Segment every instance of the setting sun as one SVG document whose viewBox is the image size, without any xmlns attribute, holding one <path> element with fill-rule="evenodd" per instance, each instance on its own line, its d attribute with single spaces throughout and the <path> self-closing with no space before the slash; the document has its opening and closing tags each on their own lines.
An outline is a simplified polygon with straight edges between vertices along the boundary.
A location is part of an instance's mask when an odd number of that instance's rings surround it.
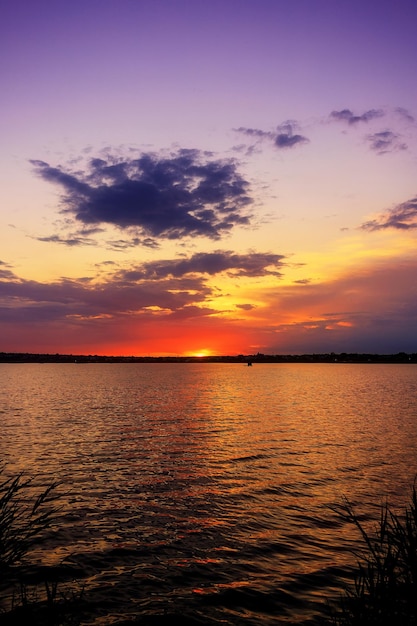
<svg viewBox="0 0 417 626">
<path fill-rule="evenodd" d="M 273 2 L 241 3 L 139 2 L 103 3 L 74 1 L 59 7 L 23 12 L 11 2 L 3 18 L 2 47 L 9 63 L 3 88 L 8 125 L 2 131 L 2 187 L 0 243 L 0 352 L 15 353 L 208 358 L 218 355 L 350 352 L 417 353 L 415 298 L 417 210 L 415 167 L 417 152 L 417 112 L 414 94 L 416 65 L 414 50 L 417 2 L 404 1 L 405 9 L 395 11 L 396 28 L 392 31 L 391 3 L 380 3 L 377 29 L 373 9 L 361 9 L 361 33 L 357 32 L 357 15 L 346 6 L 330 10 L 327 2 Z M 292 63 L 274 64 L 274 82 L 270 77 L 271 60 L 289 57 Z M 314 75 L 314 98 L 304 97 Z M 292 24 L 300 24 L 298 41 Z M 336 54 L 333 32 L 338 31 Z M 339 73 L 339 58 L 346 62 Z"/>
<path fill-rule="evenodd" d="M 187 353 L 187 355 L 185 356 L 201 357 L 211 356 L 212 355 L 212 351 L 208 349 L 203 349 L 193 352 Z"/>
</svg>

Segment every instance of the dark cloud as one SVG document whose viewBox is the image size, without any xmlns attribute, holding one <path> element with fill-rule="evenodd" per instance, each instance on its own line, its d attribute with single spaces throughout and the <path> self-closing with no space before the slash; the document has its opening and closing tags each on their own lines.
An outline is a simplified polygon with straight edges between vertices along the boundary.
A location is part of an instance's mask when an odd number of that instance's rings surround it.
<svg viewBox="0 0 417 626">
<path fill-rule="evenodd" d="M 2 269 L 5 264 L 0 264 L 0 322 L 53 323 L 57 322 L 74 324 L 92 322 L 103 322 L 113 319 L 135 318 L 145 316 L 150 319 L 163 314 L 170 317 L 193 317 L 217 313 L 214 309 L 204 306 L 205 299 L 220 293 L 207 283 L 208 277 L 224 272 L 241 277 L 255 277 L 270 275 L 280 277 L 284 256 L 251 252 L 245 255 L 238 255 L 226 250 L 212 253 L 200 253 L 184 259 L 149 262 L 130 269 L 116 270 L 102 280 L 82 279 L 72 280 L 64 278 L 52 283 L 43 283 L 20 279 L 7 269 Z"/>
<path fill-rule="evenodd" d="M 366 222 L 361 225 L 361 229 L 369 231 L 376 231 L 391 228 L 401 230 L 417 229 L 417 197 L 403 203 L 384 213 L 378 218 Z"/>
<path fill-rule="evenodd" d="M 382 110 L 374 109 L 369 110 L 360 115 L 356 115 L 349 109 L 344 109 L 339 111 L 332 111 L 330 116 L 333 120 L 345 122 L 352 125 L 362 122 L 369 122 L 377 118 L 384 116 L 384 112 Z"/>
<path fill-rule="evenodd" d="M 95 284 L 90 281 L 61 279 L 52 283 L 44 284 L 36 281 L 12 280 L 0 283 L 0 318 L 2 322 L 55 323 L 75 323 L 92 321 L 97 323 L 101 320 L 119 319 L 146 314 L 152 318 L 152 309 L 164 310 L 170 314 L 187 306 L 202 303 L 210 292 L 203 279 L 183 280 L 176 279 L 153 281 L 143 281 L 139 284 L 134 281 L 122 280 L 113 274 L 107 281 Z"/>
<path fill-rule="evenodd" d="M 99 342 L 107 346 L 125 343 L 127 351 L 142 352 L 157 339 L 166 341 L 166 351 L 170 351 L 170 337 L 182 335 L 186 339 L 189 331 L 195 338 L 196 329 L 200 329 L 203 337 L 205 329 L 228 338 L 236 336 L 236 345 L 243 345 L 242 352 L 251 353 L 250 346 L 263 345 L 263 352 L 286 354 L 313 352 L 367 352 L 386 353 L 402 351 L 413 352 L 417 350 L 415 327 L 417 308 L 415 294 L 416 261 L 408 258 L 390 259 L 373 267 L 368 264 L 360 271 L 350 272 L 336 280 L 306 284 L 273 284 L 257 291 L 257 299 L 263 303 L 261 308 L 246 302 L 235 306 L 236 315 L 233 320 L 215 316 L 219 312 L 206 303 L 219 294 L 218 289 L 210 286 L 206 275 L 191 272 L 176 276 L 166 271 L 155 278 L 146 278 L 150 265 L 133 268 L 132 273 L 116 271 L 103 280 L 73 280 L 63 279 L 48 284 L 20 279 L 16 276 L 0 283 L 0 323 L 3 329 L 3 342 L 5 351 L 15 351 L 18 345 L 23 353 L 27 340 L 38 342 L 35 351 L 55 353 L 60 345 L 60 351 L 85 354 L 90 345 L 93 354 Z M 241 324 L 243 312 L 249 320 L 254 309 L 253 324 Z M 413 202 L 416 209 L 417 197 Z"/>
<path fill-rule="evenodd" d="M 215 275 L 223 272 L 227 272 L 235 276 L 256 277 L 268 275 L 281 276 L 279 269 L 283 264 L 284 256 L 265 253 L 250 253 L 241 255 L 228 251 L 217 251 L 210 253 L 197 253 L 187 259 L 153 261 L 144 264 L 136 270 L 136 277 L 142 279 L 158 279 L 170 276 L 179 277 L 191 274 Z"/>
<path fill-rule="evenodd" d="M 111 224 L 124 229 L 134 229 L 144 235 L 153 238 L 179 238 L 189 236 L 202 236 L 217 239 L 237 225 L 247 225 L 251 219 L 246 210 L 252 199 L 248 195 L 249 185 L 238 172 L 234 161 L 209 159 L 207 154 L 194 150 L 180 150 L 166 157 L 155 154 L 142 154 L 136 159 L 121 159 L 117 157 L 92 158 L 84 171 L 73 171 L 66 167 L 53 167 L 42 161 L 31 161 L 38 175 L 45 180 L 59 185 L 64 191 L 62 198 L 62 212 L 85 224 Z"/>
<path fill-rule="evenodd" d="M 394 151 L 403 150 L 407 149 L 407 145 L 400 141 L 400 136 L 388 130 L 376 133 L 367 136 L 368 141 L 372 150 L 373 150 L 379 154 L 383 154 Z"/>
<path fill-rule="evenodd" d="M 279 149 L 285 149 L 292 148 L 298 145 L 309 143 L 309 139 L 301 134 L 294 133 L 294 132 L 298 126 L 295 121 L 287 121 L 277 127 L 275 131 L 265 131 L 258 129 L 240 127 L 234 130 L 240 133 L 253 138 L 261 140 L 266 139 L 272 140 L 275 147 Z"/>
<path fill-rule="evenodd" d="M 275 141 L 275 145 L 279 148 L 291 148 L 297 145 L 307 143 L 310 141 L 307 138 L 301 135 L 297 134 L 294 135 L 289 132 L 285 133 L 280 133 L 276 136 Z"/>
</svg>

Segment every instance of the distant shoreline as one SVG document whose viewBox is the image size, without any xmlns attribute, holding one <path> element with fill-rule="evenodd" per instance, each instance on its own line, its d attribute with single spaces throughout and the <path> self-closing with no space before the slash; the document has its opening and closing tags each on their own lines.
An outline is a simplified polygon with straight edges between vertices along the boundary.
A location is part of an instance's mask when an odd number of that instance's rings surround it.
<svg viewBox="0 0 417 626">
<path fill-rule="evenodd" d="M 194 356 L 114 356 L 92 355 L 25 353 L 12 353 L 0 352 L 0 363 L 244 363 L 322 363 L 368 363 L 417 364 L 417 353 L 401 353 L 386 355 L 362 353 L 334 353 L 291 355 L 272 355 L 259 353 L 252 355 L 239 355 L 235 356 L 225 355 L 218 355 L 198 357 Z"/>
</svg>

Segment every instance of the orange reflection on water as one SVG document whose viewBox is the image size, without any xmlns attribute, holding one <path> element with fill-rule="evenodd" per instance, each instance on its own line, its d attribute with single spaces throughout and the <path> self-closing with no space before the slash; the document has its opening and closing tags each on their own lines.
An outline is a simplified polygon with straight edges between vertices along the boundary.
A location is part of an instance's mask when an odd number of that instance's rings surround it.
<svg viewBox="0 0 417 626">
<path fill-rule="evenodd" d="M 279 584 L 299 600 L 317 594 L 317 588 L 333 589 L 352 559 L 349 549 L 357 538 L 355 529 L 344 523 L 331 508 L 345 496 L 357 503 L 364 515 L 371 515 L 384 496 L 402 499 L 417 470 L 415 448 L 417 441 L 416 405 L 417 383 L 413 366 L 257 364 L 250 369 L 239 364 L 115 364 L 11 366 L 4 371 L 0 393 L 3 408 L 2 455 L 12 473 L 24 469 L 40 476 L 41 485 L 58 476 L 68 488 L 63 499 L 64 508 L 58 531 L 45 547 L 42 556 L 47 564 L 69 554 L 85 573 L 87 587 L 93 591 L 113 577 L 112 586 L 120 579 L 120 594 L 126 604 L 138 595 L 135 580 L 158 580 L 165 594 L 175 593 L 176 602 L 189 597 L 190 589 L 197 595 L 244 588 L 272 595 Z"/>
</svg>

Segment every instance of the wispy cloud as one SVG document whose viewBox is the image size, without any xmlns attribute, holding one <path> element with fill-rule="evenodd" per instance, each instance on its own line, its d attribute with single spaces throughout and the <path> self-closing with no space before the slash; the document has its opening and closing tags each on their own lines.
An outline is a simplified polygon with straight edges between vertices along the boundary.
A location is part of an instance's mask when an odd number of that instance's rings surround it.
<svg viewBox="0 0 417 626">
<path fill-rule="evenodd" d="M 407 146 L 401 139 L 399 135 L 388 130 L 371 134 L 366 137 L 366 138 L 370 145 L 371 149 L 379 154 L 384 154 L 390 152 L 401 150 L 406 150 Z"/>
<path fill-rule="evenodd" d="M 233 130 L 237 132 L 244 134 L 244 135 L 258 139 L 263 139 L 265 138 L 270 139 L 274 139 L 277 133 L 270 131 L 264 131 L 260 129 L 250 128 L 244 127 L 240 127 Z"/>
<path fill-rule="evenodd" d="M 415 346 L 415 323 L 417 312 L 415 292 L 415 280 L 417 265 L 416 260 L 407 258 L 400 262 L 390 259 L 372 266 L 358 267 L 356 272 L 349 272 L 335 280 L 287 286 L 283 286 L 279 289 L 271 289 L 262 293 L 265 318 L 269 313 L 272 321 L 269 327 L 272 336 L 268 338 L 268 345 L 275 345 L 277 353 L 290 349 L 304 351 L 307 344 L 312 351 L 358 352 L 362 351 L 379 352 L 401 350 L 410 350 L 410 346 Z"/>
<path fill-rule="evenodd" d="M 200 151 L 183 149 L 167 156 L 152 153 L 142 154 L 136 159 L 113 157 L 91 159 L 84 171 L 74 171 L 67 167 L 60 166 L 54 167 L 43 161 L 36 160 L 30 161 L 40 177 L 63 188 L 61 212 L 85 224 L 111 224 L 122 229 L 132 229 L 147 237 L 172 239 L 190 236 L 202 236 L 217 240 L 238 225 L 246 225 L 251 221 L 247 209 L 251 202 L 248 182 L 238 173 L 236 163 L 231 160 L 217 160 Z"/>
<path fill-rule="evenodd" d="M 49 235 L 51 236 L 39 237 L 35 237 L 39 241 L 49 243 L 56 243 L 71 247 L 78 246 L 95 245 L 95 241 L 94 239 L 78 236 L 63 237 L 59 235 Z"/>
<path fill-rule="evenodd" d="M 106 241 L 106 247 L 111 250 L 120 251 L 135 247 L 145 247 L 151 249 L 158 249 L 160 246 L 157 240 L 153 238 L 147 237 L 143 238 L 133 237 L 129 239 L 112 239 Z"/>
<path fill-rule="evenodd" d="M 361 225 L 361 229 L 368 231 L 376 231 L 391 228 L 401 230 L 417 229 L 417 196 L 383 213 L 378 217 L 372 220 L 366 222 Z"/>
<path fill-rule="evenodd" d="M 271 141 L 276 148 L 281 149 L 286 149 L 293 148 L 299 145 L 309 143 L 310 140 L 306 137 L 296 132 L 298 125 L 296 121 L 288 121 L 281 124 L 273 131 L 265 131 L 260 129 L 241 127 L 234 129 L 238 132 L 259 141 L 266 139 Z"/>
<path fill-rule="evenodd" d="M 4 261 L 0 260 L 0 281 L 5 281 L 18 279 L 14 273 L 11 268 L 12 266 Z"/>
<path fill-rule="evenodd" d="M 413 123 L 415 120 L 414 116 L 406 109 L 402 107 L 396 107 L 395 109 L 395 113 L 400 116 L 403 120 L 407 121 L 405 122 Z"/>
<path fill-rule="evenodd" d="M 364 122 L 365 123 L 369 122 L 375 119 L 380 118 L 384 116 L 384 112 L 380 109 L 371 109 L 361 114 L 355 114 L 349 109 L 344 109 L 337 111 L 335 110 L 330 113 L 330 118 L 333 120 L 343 122 L 348 124 L 353 125 Z"/>
</svg>

